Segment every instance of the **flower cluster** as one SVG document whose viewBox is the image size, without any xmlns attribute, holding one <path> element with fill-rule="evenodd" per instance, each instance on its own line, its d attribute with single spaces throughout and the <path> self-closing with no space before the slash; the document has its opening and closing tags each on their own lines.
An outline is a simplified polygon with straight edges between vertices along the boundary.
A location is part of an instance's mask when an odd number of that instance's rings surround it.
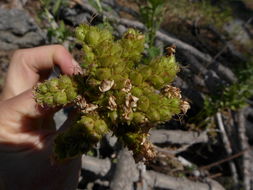
<svg viewBox="0 0 253 190">
<path fill-rule="evenodd" d="M 185 113 L 189 107 L 189 104 L 181 98 L 180 90 L 170 85 L 179 70 L 174 54 L 158 57 L 152 60 L 148 63 L 143 64 L 142 58 L 142 54 L 144 50 L 145 36 L 139 32 L 133 29 L 128 29 L 120 40 L 115 40 L 112 34 L 108 29 L 85 25 L 82 25 L 77 28 L 76 33 L 77 38 L 82 45 L 82 50 L 84 54 L 82 68 L 83 66 L 83 73 L 75 76 L 61 76 L 57 79 L 51 79 L 42 83 L 37 85 L 35 89 L 35 98 L 40 105 L 52 107 L 57 106 L 64 106 L 69 103 L 73 103 L 79 112 L 80 116 L 78 121 L 68 130 L 58 135 L 55 141 L 55 153 L 60 160 L 78 155 L 87 151 L 93 146 L 107 133 L 111 131 L 130 149 L 133 151 L 134 156 L 137 161 L 143 159 L 150 160 L 156 155 L 152 145 L 148 140 L 148 135 L 149 129 L 160 123 L 170 120 L 172 116 L 181 112 Z"/>
<path fill-rule="evenodd" d="M 58 78 L 54 78 L 50 80 L 45 81 L 44 83 L 38 84 L 35 94 L 37 103 L 38 103 L 43 106 L 53 107 L 56 106 L 62 106 L 72 102 L 72 101 L 76 99 L 77 95 L 77 85 L 75 81 L 71 78 L 68 76 L 61 76 Z"/>
</svg>

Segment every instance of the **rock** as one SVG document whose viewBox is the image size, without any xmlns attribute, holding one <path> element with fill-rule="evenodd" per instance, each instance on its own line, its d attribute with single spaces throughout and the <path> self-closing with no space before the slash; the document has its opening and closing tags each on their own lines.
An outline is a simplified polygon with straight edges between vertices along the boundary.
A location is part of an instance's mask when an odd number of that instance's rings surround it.
<svg viewBox="0 0 253 190">
<path fill-rule="evenodd" d="M 11 52 L 1 51 L 0 51 L 0 64 L 1 62 L 0 67 L 0 93 L 1 91 L 4 83 L 4 79 L 8 68 Z"/>
<path fill-rule="evenodd" d="M 125 33 L 127 29 L 124 25 L 118 25 L 118 27 L 116 29 L 119 34 L 119 35 L 123 35 L 124 31 Z"/>
<path fill-rule="evenodd" d="M 217 75 L 222 79 L 230 83 L 236 82 L 237 80 L 236 76 L 235 75 L 230 68 L 227 67 L 218 62 L 214 62 L 208 66 L 208 69 L 210 69 L 214 70 Z"/>
<path fill-rule="evenodd" d="M 242 44 L 246 44 L 247 45 L 251 39 L 250 38 L 250 37 L 246 30 L 245 32 L 244 26 L 245 22 L 243 20 L 237 19 L 232 20 L 230 23 L 223 28 L 232 36 L 234 40 Z"/>
<path fill-rule="evenodd" d="M 194 75 L 193 78 L 193 82 L 196 86 L 198 89 L 204 89 L 205 87 L 205 83 L 203 79 L 204 78 L 202 78 L 198 75 Z"/>
<path fill-rule="evenodd" d="M 115 5 L 115 1 L 113 0 L 103 0 L 103 3 L 113 6 Z"/>
<path fill-rule="evenodd" d="M 111 148 L 112 147 L 113 149 L 113 146 L 114 148 L 117 142 L 117 137 L 112 135 L 110 132 L 110 134 L 106 134 L 105 138 L 106 138 L 107 141 Z"/>
<path fill-rule="evenodd" d="M 205 78 L 205 83 L 207 88 L 210 92 L 211 93 L 213 94 L 220 93 L 219 89 L 223 81 L 221 80 L 217 74 L 217 73 L 212 70 L 210 70 L 206 73 Z"/>
<path fill-rule="evenodd" d="M 63 109 L 61 109 L 61 110 L 55 113 L 54 118 L 55 124 L 57 129 L 58 129 L 63 125 L 67 118 L 67 115 L 65 114 Z"/>
<path fill-rule="evenodd" d="M 90 22 L 92 18 L 90 14 L 88 13 L 82 13 L 76 16 L 76 20 L 73 21 L 76 26 L 80 24 L 89 23 Z"/>
<path fill-rule="evenodd" d="M 173 85 L 180 88 L 182 92 L 184 98 L 185 96 L 186 98 L 191 100 L 191 107 L 192 105 L 191 111 L 195 106 L 196 105 L 199 109 L 204 106 L 203 105 L 204 102 L 203 95 L 201 92 L 196 89 L 195 84 L 189 82 L 189 80 L 188 79 L 188 83 L 184 80 L 179 77 L 176 77 L 175 82 L 174 80 Z M 204 83 L 204 81 L 200 78 L 201 81 L 198 83 Z M 194 106 L 193 105 L 194 103 Z"/>
<path fill-rule="evenodd" d="M 42 32 L 31 17 L 24 10 L 14 9 L 6 9 L 0 8 L 0 49 L 5 50 L 10 50 L 20 48 L 25 48 L 37 46 L 42 44 L 45 42 L 44 37 Z"/>
<path fill-rule="evenodd" d="M 121 150 L 118 156 L 118 160 L 117 164 L 116 169 L 111 182 L 110 187 L 111 190 L 117 190 L 121 189 L 128 190 L 132 190 L 133 188 L 133 182 L 137 181 L 139 177 L 135 162 L 130 152 L 125 148 Z"/>
<path fill-rule="evenodd" d="M 86 23 L 86 24 L 90 22 L 92 20 L 92 16 L 88 13 L 78 9 L 70 8 L 65 8 L 61 10 L 61 12 L 60 17 L 64 20 L 65 20 L 70 23 L 70 24 L 74 26 L 78 26 L 78 25 Z"/>
</svg>

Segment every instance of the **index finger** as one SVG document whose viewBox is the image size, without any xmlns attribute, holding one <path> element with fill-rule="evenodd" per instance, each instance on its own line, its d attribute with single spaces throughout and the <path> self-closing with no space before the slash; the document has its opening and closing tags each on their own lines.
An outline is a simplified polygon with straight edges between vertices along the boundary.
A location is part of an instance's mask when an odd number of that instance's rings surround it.
<svg viewBox="0 0 253 190">
<path fill-rule="evenodd" d="M 58 65 L 63 73 L 68 75 L 72 75 L 79 65 L 74 61 L 71 55 L 63 46 L 59 45 L 48 45 L 50 46 L 45 46 L 34 48 L 19 50 L 15 52 L 11 61 L 7 74 L 4 88 L 3 90 L 2 99 L 8 99 L 21 93 L 27 90 L 32 88 L 37 82 L 46 76 L 48 76 L 50 72 L 49 71 L 55 66 L 53 65 Z"/>
</svg>

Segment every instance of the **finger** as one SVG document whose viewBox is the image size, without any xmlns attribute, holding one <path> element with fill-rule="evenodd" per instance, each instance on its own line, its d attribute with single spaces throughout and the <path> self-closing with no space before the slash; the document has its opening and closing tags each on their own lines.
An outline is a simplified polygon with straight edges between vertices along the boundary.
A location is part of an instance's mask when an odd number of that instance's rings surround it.
<svg viewBox="0 0 253 190">
<path fill-rule="evenodd" d="M 9 99 L 0 103 L 0 143 L 24 144 L 28 143 L 29 144 L 33 142 L 33 145 L 39 146 L 39 144 L 45 136 L 56 132 L 52 130 L 51 126 L 47 126 L 42 120 L 45 118 L 51 118 L 52 114 L 55 110 L 45 110 L 40 108 L 36 103 L 33 97 L 32 90 L 27 90 L 19 95 Z"/>
<path fill-rule="evenodd" d="M 2 121 L 3 122 L 11 122 L 6 125 L 13 127 L 11 128 L 14 130 L 22 130 L 22 132 L 26 130 L 28 130 L 28 128 L 22 129 L 21 126 L 26 126 L 33 129 L 39 128 L 35 120 L 43 117 L 47 117 L 52 115 L 56 110 L 52 110 L 46 109 L 41 108 L 35 101 L 32 90 L 31 89 L 24 92 L 19 95 L 9 99 L 0 103 L 0 125 Z M 5 125 L 4 123 L 2 124 Z"/>
<path fill-rule="evenodd" d="M 35 48 L 19 50 L 15 53 L 11 61 L 8 71 L 4 88 L 3 93 L 2 99 L 7 99 L 17 95 L 31 88 L 40 80 L 44 79 L 45 75 L 47 76 L 50 72 L 49 71 L 55 66 L 53 65 L 58 65 L 63 73 L 68 75 L 72 75 L 76 70 L 80 68 L 77 63 L 73 59 L 71 55 L 63 46 L 57 45 L 52 45 L 48 46 L 44 46 Z"/>
</svg>

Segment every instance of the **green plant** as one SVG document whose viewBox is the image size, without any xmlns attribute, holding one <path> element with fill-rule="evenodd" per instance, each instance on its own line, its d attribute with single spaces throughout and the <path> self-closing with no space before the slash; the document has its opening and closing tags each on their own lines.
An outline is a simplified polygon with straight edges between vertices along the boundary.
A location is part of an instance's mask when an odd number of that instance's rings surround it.
<svg viewBox="0 0 253 190">
<path fill-rule="evenodd" d="M 109 24 L 109 21 L 106 16 L 103 15 L 104 10 L 105 11 L 108 12 L 113 13 L 113 9 L 109 6 L 104 6 L 104 5 L 102 6 L 101 0 L 88 0 L 89 4 L 94 8 L 96 9 L 98 13 L 102 16 L 103 20 L 103 22 Z"/>
<path fill-rule="evenodd" d="M 102 13 L 103 12 L 103 8 L 101 4 L 101 1 L 99 0 L 88 0 L 89 4 L 93 6 L 99 13 Z"/>
<path fill-rule="evenodd" d="M 67 39 L 70 35 L 70 31 L 69 30 L 66 26 L 63 21 L 59 21 L 61 22 L 59 23 L 58 27 L 49 27 L 47 33 L 48 38 L 50 42 L 54 42 L 53 41 L 55 38 L 58 43 L 62 43 L 67 40 Z"/>
<path fill-rule="evenodd" d="M 155 152 L 152 145 L 147 139 L 149 129 L 160 123 L 170 120 L 172 116 L 181 112 L 185 113 L 189 107 L 188 103 L 181 99 L 181 94 L 179 89 L 170 85 L 179 69 L 175 59 L 174 55 L 161 56 L 153 59 L 147 64 L 143 64 L 142 53 L 144 49 L 145 38 L 143 34 L 133 29 L 128 30 L 121 39 L 115 41 L 110 31 L 104 28 L 82 25 L 77 28 L 76 33 L 77 38 L 83 47 L 84 61 L 82 65 L 83 69 L 83 73 L 75 76 L 63 76 L 48 80 L 36 86 L 34 93 L 37 103 L 42 106 L 51 107 L 65 106 L 69 104 L 74 104 L 79 113 L 79 118 L 73 126 L 68 130 L 58 135 L 55 141 L 55 153 L 58 159 L 62 159 L 75 156 L 87 151 L 97 143 L 107 132 L 112 131 L 127 147 L 133 151 L 136 161 L 144 158 L 148 160 L 155 156 Z"/>
<path fill-rule="evenodd" d="M 156 32 L 160 27 L 160 25 L 163 20 L 163 18 L 165 10 L 165 5 L 167 1 L 161 0 L 141 0 L 137 1 L 138 5 L 139 5 L 141 18 L 143 22 L 147 28 L 147 40 L 149 45 L 152 46 L 154 45 L 154 41 Z"/>
<path fill-rule="evenodd" d="M 238 81 L 230 85 L 226 86 L 221 86 L 218 91 L 219 93 L 214 94 L 206 96 L 203 109 L 194 117 L 190 119 L 190 123 L 195 123 L 196 126 L 193 128 L 201 129 L 205 129 L 209 128 L 214 129 L 215 127 L 214 120 L 213 118 L 217 112 L 223 112 L 229 110 L 235 111 L 240 109 L 248 105 L 248 99 L 253 96 L 253 63 L 249 57 L 249 61 L 239 68 L 237 68 L 237 73 Z"/>
<path fill-rule="evenodd" d="M 58 14 L 61 6 L 63 6 L 67 4 L 67 1 L 65 0 L 55 0 L 57 1 L 51 0 L 42 0 L 40 1 L 44 9 L 48 10 L 48 11 L 52 12 L 53 16 L 55 16 L 55 18 Z"/>
<path fill-rule="evenodd" d="M 244 64 L 240 66 L 236 72 L 237 78 L 238 76 L 238 81 L 228 86 L 224 87 L 220 94 L 213 96 L 210 97 L 209 105 L 213 104 L 213 110 L 220 111 L 222 111 L 226 109 L 237 110 L 247 105 L 247 100 L 253 96 L 253 87 L 252 89 L 253 81 L 253 62 L 249 57 L 249 61 Z"/>
<path fill-rule="evenodd" d="M 149 47 L 147 49 L 148 55 L 150 58 L 154 58 L 160 54 L 160 50 L 154 46 L 154 43 L 157 30 L 160 28 L 161 23 L 162 23 L 166 8 L 167 0 L 138 0 L 136 1 L 139 7 L 141 19 L 142 23 L 143 22 L 147 29 L 146 33 L 147 39 L 147 43 Z"/>
<path fill-rule="evenodd" d="M 40 18 L 47 22 L 47 35 L 49 42 L 53 43 L 58 42 L 56 43 L 61 43 L 65 42 L 70 35 L 70 32 L 63 21 L 58 19 L 59 9 L 67 4 L 67 1 L 65 0 L 59 0 L 55 1 L 49 0 L 41 0 L 42 10 L 40 13 Z"/>
</svg>

